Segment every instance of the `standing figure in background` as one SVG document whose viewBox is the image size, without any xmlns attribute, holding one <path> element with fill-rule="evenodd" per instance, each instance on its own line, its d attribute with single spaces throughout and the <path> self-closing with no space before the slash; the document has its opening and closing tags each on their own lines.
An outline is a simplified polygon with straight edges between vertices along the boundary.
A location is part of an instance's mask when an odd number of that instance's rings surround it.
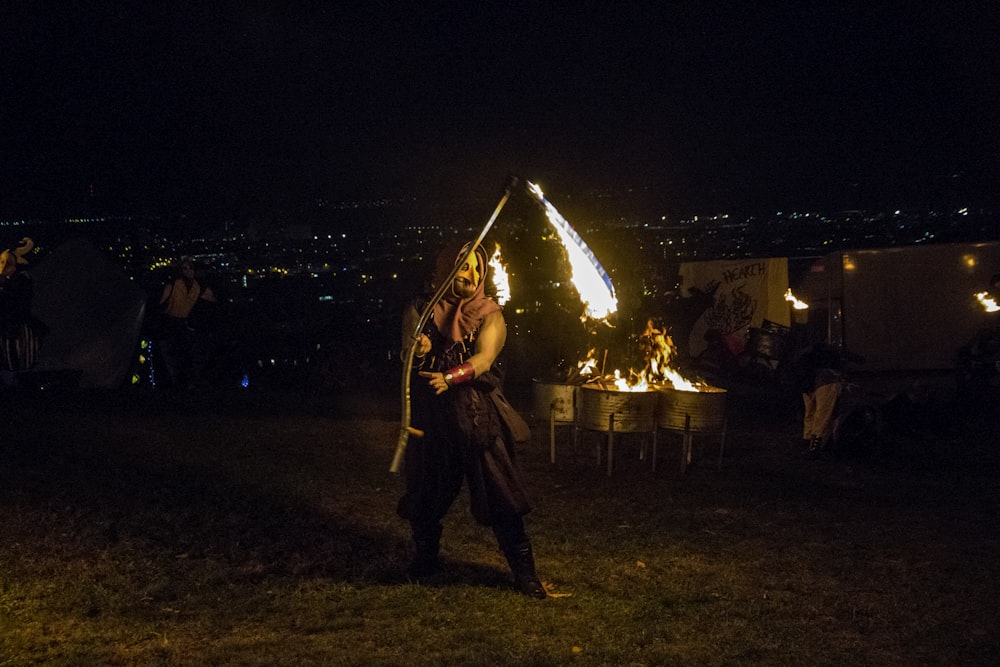
<svg viewBox="0 0 1000 667">
<path fill-rule="evenodd" d="M 811 458 L 818 457 L 831 443 L 834 437 L 840 399 L 844 387 L 843 358 L 836 348 L 824 343 L 818 343 L 806 349 L 798 360 L 799 376 L 799 387 L 803 400 L 804 407 L 803 420 L 803 438 L 807 447 L 807 456 Z"/>
<path fill-rule="evenodd" d="M 417 298 L 409 307 L 403 317 L 403 359 L 411 345 L 415 346 L 412 374 L 414 426 L 424 431 L 424 436 L 412 439 L 404 454 L 406 489 L 396 512 L 410 523 L 416 552 L 408 573 L 415 579 L 438 572 L 442 520 L 460 492 L 464 481 L 468 485 L 473 517 L 480 525 L 490 526 L 511 569 L 515 586 L 523 594 L 540 599 L 548 596 L 536 574 L 532 546 L 526 534 L 522 518 L 531 508 L 514 456 L 514 441 L 526 439 L 526 426 L 504 398 L 498 357 L 506 341 L 506 325 L 499 305 L 485 293 L 488 264 L 486 252 L 479 247 L 462 266 L 422 332 L 416 335 L 414 330 L 429 299 Z M 470 247 L 445 249 L 438 259 L 434 285 L 439 285 L 465 257 Z"/>
<path fill-rule="evenodd" d="M 178 275 L 164 287 L 160 300 L 163 311 L 163 339 L 161 343 L 165 362 L 172 386 L 179 388 L 190 388 L 197 380 L 201 366 L 199 340 L 199 334 L 191 320 L 192 312 L 201 303 L 215 304 L 217 300 L 211 288 L 202 286 L 196 278 L 194 262 L 190 257 L 184 257 L 181 261 Z"/>
<path fill-rule="evenodd" d="M 0 370 L 21 371 L 31 369 L 36 363 L 41 339 L 47 329 L 32 316 L 33 283 L 30 274 L 24 267 L 28 263 L 24 256 L 35 246 L 30 238 L 24 238 L 17 248 L 3 250 L 0 254 Z"/>
</svg>

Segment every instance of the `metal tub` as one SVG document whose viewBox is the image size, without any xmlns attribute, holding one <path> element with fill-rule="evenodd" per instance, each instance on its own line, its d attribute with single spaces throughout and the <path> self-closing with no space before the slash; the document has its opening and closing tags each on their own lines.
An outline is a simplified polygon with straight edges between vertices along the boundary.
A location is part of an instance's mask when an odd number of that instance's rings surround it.
<svg viewBox="0 0 1000 667">
<path fill-rule="evenodd" d="M 659 391 L 646 391 L 630 392 L 603 388 L 592 383 L 580 387 L 578 392 L 577 415 L 577 426 L 596 431 L 609 431 L 613 420 L 613 432 L 650 432 L 655 430 L 656 423 L 655 415 Z"/>
<path fill-rule="evenodd" d="M 553 419 L 557 422 L 573 422 L 575 418 L 575 397 L 577 386 L 563 383 L 552 383 L 536 381 L 533 387 L 533 414 L 536 419 L 543 420 Z"/>
<path fill-rule="evenodd" d="M 691 418 L 688 427 L 691 432 L 718 433 L 725 429 L 727 390 L 715 387 L 707 387 L 700 391 L 688 391 L 678 390 L 671 387 L 660 386 L 657 391 L 658 399 L 656 414 L 657 425 L 661 428 L 673 430 L 684 430 L 687 417 Z"/>
</svg>

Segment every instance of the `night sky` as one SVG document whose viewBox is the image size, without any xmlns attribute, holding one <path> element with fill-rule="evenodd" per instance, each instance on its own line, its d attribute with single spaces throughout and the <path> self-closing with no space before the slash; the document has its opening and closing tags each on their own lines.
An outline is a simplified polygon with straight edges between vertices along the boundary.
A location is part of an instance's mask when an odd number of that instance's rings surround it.
<svg viewBox="0 0 1000 667">
<path fill-rule="evenodd" d="M 1000 3 L 736 2 L 486 2 L 310 3 L 246 1 L 242 2 L 4 2 L 0 11 L 1 216 L 67 216 L 93 208 L 109 213 L 186 211 L 236 216 L 299 208 L 317 200 L 458 196 L 492 198 L 511 171 L 542 184 L 548 193 L 628 192 L 669 213 L 917 205 L 936 192 L 973 205 L 995 203 L 1000 189 Z"/>
</svg>

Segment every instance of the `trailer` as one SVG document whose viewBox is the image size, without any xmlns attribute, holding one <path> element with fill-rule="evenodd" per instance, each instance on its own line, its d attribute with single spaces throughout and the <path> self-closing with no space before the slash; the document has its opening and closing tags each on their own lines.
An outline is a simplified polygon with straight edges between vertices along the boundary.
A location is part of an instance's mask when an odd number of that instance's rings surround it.
<svg viewBox="0 0 1000 667">
<path fill-rule="evenodd" d="M 1000 273 L 1000 242 L 942 244 L 838 251 L 816 259 L 792 287 L 798 297 L 810 304 L 809 325 L 830 343 L 840 347 L 865 370 L 937 370 L 954 368 L 957 351 L 986 328 L 998 326 L 1000 315 L 989 312 L 975 295 L 990 290 L 993 277 Z"/>
</svg>

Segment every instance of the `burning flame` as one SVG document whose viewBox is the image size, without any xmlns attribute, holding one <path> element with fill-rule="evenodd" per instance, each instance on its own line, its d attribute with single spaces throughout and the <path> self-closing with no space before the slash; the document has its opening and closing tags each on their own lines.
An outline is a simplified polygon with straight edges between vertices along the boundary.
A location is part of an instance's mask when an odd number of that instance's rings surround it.
<svg viewBox="0 0 1000 667">
<path fill-rule="evenodd" d="M 695 385 L 670 366 L 670 361 L 677 353 L 671 337 L 664 332 L 655 328 L 652 321 L 648 319 L 646 329 L 643 336 L 645 350 L 646 366 L 641 374 L 651 382 L 669 382 L 674 389 L 686 391 L 698 391 Z"/>
<path fill-rule="evenodd" d="M 795 310 L 804 310 L 809 308 L 809 304 L 802 301 L 793 295 L 790 287 L 786 292 L 784 296 L 785 300 L 790 302 Z"/>
<path fill-rule="evenodd" d="M 669 383 L 675 390 L 699 392 L 716 390 L 703 382 L 693 382 L 685 378 L 676 370 L 670 367 L 670 361 L 677 352 L 670 336 L 654 327 L 652 321 L 648 321 L 646 330 L 641 338 L 645 361 L 645 367 L 639 372 L 631 370 L 626 374 L 617 369 L 607 379 L 607 384 L 613 384 L 616 390 L 624 392 L 642 392 L 651 390 L 651 385 Z M 587 359 L 578 363 L 581 377 L 589 374 L 597 366 L 593 348 L 588 353 Z M 604 383 L 604 378 L 598 376 L 597 381 Z"/>
<path fill-rule="evenodd" d="M 986 312 L 996 312 L 1000 311 L 1000 307 L 992 296 L 987 292 L 980 292 L 975 295 L 977 299 L 984 308 Z"/>
<path fill-rule="evenodd" d="M 547 218 L 558 234 L 561 242 L 567 252 L 571 268 L 571 280 L 584 304 L 586 316 L 595 319 L 606 319 L 617 311 L 617 302 L 610 279 L 591 250 L 573 228 L 544 196 L 540 187 L 533 183 L 527 182 L 528 191 L 544 206 Z"/>
<path fill-rule="evenodd" d="M 587 357 L 585 360 L 578 362 L 578 374 L 585 377 L 589 376 L 593 373 L 597 363 L 597 359 L 593 357 L 594 349 L 591 349 L 588 353 Z"/>
<path fill-rule="evenodd" d="M 616 369 L 614 373 L 614 378 L 613 383 L 618 391 L 629 392 L 643 392 L 649 390 L 649 386 L 644 375 L 638 375 L 634 380 L 632 376 L 635 375 L 630 372 L 630 378 L 623 378 L 620 371 Z"/>
<path fill-rule="evenodd" d="M 500 244 L 496 243 L 494 252 L 488 263 L 490 267 L 494 285 L 496 289 L 496 301 L 501 306 L 505 305 L 511 298 L 511 293 L 506 265 L 502 261 Z"/>
</svg>

